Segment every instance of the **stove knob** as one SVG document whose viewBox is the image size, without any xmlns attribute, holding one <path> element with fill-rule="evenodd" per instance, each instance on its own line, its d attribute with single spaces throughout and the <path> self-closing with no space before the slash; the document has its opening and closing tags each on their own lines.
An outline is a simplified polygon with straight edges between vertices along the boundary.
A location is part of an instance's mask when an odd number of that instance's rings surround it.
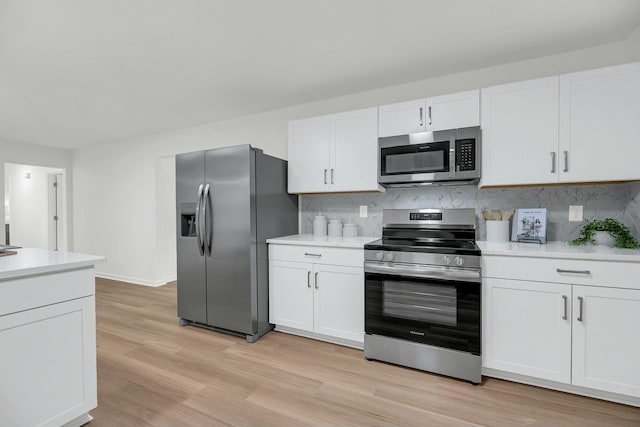
<svg viewBox="0 0 640 427">
<path fill-rule="evenodd" d="M 455 264 L 458 266 L 462 266 L 464 263 L 464 258 L 458 256 L 456 257 L 455 258 Z"/>
<path fill-rule="evenodd" d="M 445 265 L 449 265 L 451 262 L 451 258 L 449 256 L 445 255 L 442 257 L 442 261 Z"/>
<path fill-rule="evenodd" d="M 393 253 L 389 252 L 388 252 L 384 254 L 384 260 L 387 261 L 392 261 L 394 257 Z"/>
<path fill-rule="evenodd" d="M 377 252 L 376 255 L 376 260 L 381 261 L 383 260 L 383 253 L 381 252 Z"/>
</svg>

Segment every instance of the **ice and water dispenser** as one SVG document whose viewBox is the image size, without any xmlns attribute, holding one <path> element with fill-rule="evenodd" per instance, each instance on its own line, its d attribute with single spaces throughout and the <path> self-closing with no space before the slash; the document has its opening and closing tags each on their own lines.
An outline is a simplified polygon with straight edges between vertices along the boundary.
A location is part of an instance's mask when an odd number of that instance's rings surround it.
<svg viewBox="0 0 640 427">
<path fill-rule="evenodd" d="M 186 237 L 196 237 L 196 203 L 183 203 L 180 205 L 181 219 L 181 236 Z"/>
</svg>

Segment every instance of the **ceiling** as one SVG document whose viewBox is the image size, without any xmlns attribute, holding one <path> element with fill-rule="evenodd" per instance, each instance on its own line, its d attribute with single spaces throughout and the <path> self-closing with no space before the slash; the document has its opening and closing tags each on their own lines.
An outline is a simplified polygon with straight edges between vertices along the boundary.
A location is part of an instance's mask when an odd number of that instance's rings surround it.
<svg viewBox="0 0 640 427">
<path fill-rule="evenodd" d="M 153 134 L 244 115 L 477 68 L 623 40 L 640 24 L 640 0 L 625 0 L 267 0 L 0 0 L 0 138 L 71 148 Z"/>
</svg>

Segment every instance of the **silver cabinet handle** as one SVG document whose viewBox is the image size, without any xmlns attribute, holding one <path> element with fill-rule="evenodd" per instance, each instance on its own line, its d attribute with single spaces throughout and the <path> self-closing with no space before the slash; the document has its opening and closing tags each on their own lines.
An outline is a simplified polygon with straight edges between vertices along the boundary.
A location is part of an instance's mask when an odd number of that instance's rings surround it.
<svg viewBox="0 0 640 427">
<path fill-rule="evenodd" d="M 568 172 L 569 167 L 568 162 L 568 151 L 563 151 L 564 163 L 564 167 L 563 172 Z"/>
<path fill-rule="evenodd" d="M 211 234 L 212 230 L 208 226 L 213 219 L 213 216 L 210 222 L 208 219 L 207 208 L 210 203 L 210 185 L 206 184 L 204 191 L 203 198 L 203 209 L 202 209 L 204 225 L 204 237 L 203 241 L 205 249 L 208 255 L 211 256 L 211 241 L 212 243 Z"/>
<path fill-rule="evenodd" d="M 308 288 L 311 288 L 311 271 L 308 271 L 307 284 Z"/>
<path fill-rule="evenodd" d="M 551 173 L 556 173 L 556 152 L 551 152 Z"/>
<path fill-rule="evenodd" d="M 431 125 L 432 123 L 432 108 L 430 105 L 428 108 L 428 115 L 429 119 L 428 124 Z"/>
<path fill-rule="evenodd" d="M 583 321 L 583 306 L 584 304 L 583 297 L 578 296 L 579 306 L 579 313 L 577 319 L 579 321 Z"/>
<path fill-rule="evenodd" d="M 561 269 L 557 268 L 556 271 L 558 273 L 580 274 L 585 275 L 590 275 L 592 271 L 588 270 L 573 270 Z"/>
<path fill-rule="evenodd" d="M 563 307 L 564 307 L 562 319 L 565 320 L 567 320 L 568 312 L 567 314 L 568 307 L 567 309 L 568 298 L 566 295 L 562 295 L 563 301 Z"/>
<path fill-rule="evenodd" d="M 324 183 L 326 186 L 327 182 L 327 169 L 324 169 Z"/>
<path fill-rule="evenodd" d="M 334 184 L 334 170 L 335 169 L 331 168 L 330 173 L 330 178 L 331 178 L 330 180 L 331 184 Z"/>
<path fill-rule="evenodd" d="M 420 107 L 419 112 L 420 123 L 420 127 L 422 127 L 424 125 L 423 118 L 423 107 Z"/>
<path fill-rule="evenodd" d="M 316 272 L 315 275 L 314 279 L 315 285 L 315 289 L 319 289 L 318 277 L 319 273 L 320 272 Z"/>
<path fill-rule="evenodd" d="M 319 257 L 323 256 L 321 254 L 309 253 L 305 252 L 304 255 L 306 256 Z"/>
<path fill-rule="evenodd" d="M 202 239 L 201 221 L 200 220 L 201 215 L 200 214 L 202 202 L 202 198 L 204 185 L 200 184 L 198 191 L 198 197 L 196 207 L 195 217 L 196 227 L 196 237 L 199 250 L 201 256 L 205 255 L 204 254 L 204 247 Z"/>
</svg>

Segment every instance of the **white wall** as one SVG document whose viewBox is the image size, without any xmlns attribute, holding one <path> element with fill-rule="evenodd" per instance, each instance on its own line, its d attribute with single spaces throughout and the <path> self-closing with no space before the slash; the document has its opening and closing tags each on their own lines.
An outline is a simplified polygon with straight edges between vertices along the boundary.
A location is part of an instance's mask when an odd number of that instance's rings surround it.
<svg viewBox="0 0 640 427">
<path fill-rule="evenodd" d="M 65 184 L 66 182 L 66 201 L 65 212 L 67 213 L 65 225 L 67 232 L 67 246 L 71 251 L 73 247 L 72 230 L 72 194 L 71 190 L 72 182 L 72 154 L 70 150 L 12 141 L 0 140 L 0 188 L 3 193 L 2 201 L 4 200 L 5 182 L 5 178 L 4 167 L 5 163 L 9 163 L 29 165 L 62 169 L 66 170 Z M 0 232 L 0 245 L 5 243 L 4 217 L 5 213 L 3 208 L 0 212 L 0 224 L 2 224 L 2 229 Z"/>
<path fill-rule="evenodd" d="M 11 244 L 27 247 L 50 248 L 49 229 L 49 197 L 48 174 L 64 174 L 62 169 L 47 168 L 35 166 L 11 164 L 5 164 L 5 203 L 8 202 L 10 215 L 10 226 Z M 65 218 L 66 214 L 60 217 Z"/>
<path fill-rule="evenodd" d="M 380 105 L 400 101 L 484 87 L 492 85 L 640 60 L 640 50 L 625 41 L 589 49 L 508 64 L 361 93 L 190 128 L 174 132 L 80 149 L 74 152 L 74 226 L 75 246 L 78 251 L 107 255 L 107 262 L 96 266 L 102 276 L 158 286 L 175 276 L 175 243 L 174 170 L 167 159 L 177 153 L 247 143 L 263 149 L 266 153 L 285 158 L 287 154 L 287 121 L 294 119 Z"/>
</svg>

